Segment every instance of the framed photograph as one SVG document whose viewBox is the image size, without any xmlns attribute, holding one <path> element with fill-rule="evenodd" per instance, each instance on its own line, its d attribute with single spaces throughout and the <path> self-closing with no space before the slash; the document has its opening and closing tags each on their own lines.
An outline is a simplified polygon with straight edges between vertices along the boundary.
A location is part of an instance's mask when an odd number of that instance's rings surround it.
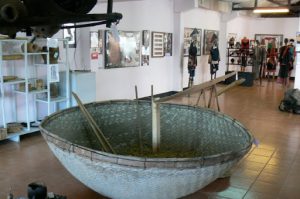
<svg viewBox="0 0 300 199">
<path fill-rule="evenodd" d="M 52 64 L 54 65 L 49 65 L 48 70 L 48 76 L 49 82 L 59 82 L 59 65 L 57 64 Z"/>
<path fill-rule="evenodd" d="M 172 56 L 172 33 L 165 33 L 164 36 L 164 48 L 165 56 Z"/>
<path fill-rule="evenodd" d="M 273 42 L 275 44 L 275 48 L 279 48 L 278 49 L 283 45 L 283 35 L 271 34 L 255 34 L 255 40 L 258 40 L 262 45 L 266 45 L 267 49 Z"/>
<path fill-rule="evenodd" d="M 98 31 L 91 31 L 90 34 L 90 47 L 91 49 L 98 48 L 99 46 L 99 38 Z"/>
<path fill-rule="evenodd" d="M 160 32 L 152 32 L 152 57 L 155 58 L 160 57 L 164 57 L 164 34 L 166 33 Z"/>
<path fill-rule="evenodd" d="M 116 39 L 111 31 L 105 31 L 105 68 L 116 68 L 129 67 L 140 66 L 140 57 L 141 33 L 138 31 L 119 31 L 119 37 L 117 38 Z"/>
<path fill-rule="evenodd" d="M 70 48 L 76 48 L 76 28 L 65 28 L 67 29 L 63 29 L 63 38 L 68 40 L 69 49 Z M 72 23 L 67 23 L 69 24 L 64 24 L 64 26 L 73 26 L 76 24 Z"/>
<path fill-rule="evenodd" d="M 141 64 L 142 66 L 147 65 L 149 65 L 150 51 L 150 31 L 148 30 L 143 30 L 142 33 L 142 51 Z"/>
<path fill-rule="evenodd" d="M 192 41 L 192 39 L 194 39 L 196 42 L 197 52 L 197 56 L 200 56 L 201 54 L 201 41 L 202 31 L 201 29 L 193 28 L 184 28 L 184 56 L 188 56 L 189 54 L 189 48 Z M 191 37 L 193 36 L 193 38 Z"/>
<path fill-rule="evenodd" d="M 213 44 L 213 43 L 216 39 L 218 42 L 219 38 L 219 31 L 215 30 L 204 30 L 204 35 L 203 54 L 205 55 L 209 55 L 210 53 L 210 49 L 212 48 Z"/>
</svg>

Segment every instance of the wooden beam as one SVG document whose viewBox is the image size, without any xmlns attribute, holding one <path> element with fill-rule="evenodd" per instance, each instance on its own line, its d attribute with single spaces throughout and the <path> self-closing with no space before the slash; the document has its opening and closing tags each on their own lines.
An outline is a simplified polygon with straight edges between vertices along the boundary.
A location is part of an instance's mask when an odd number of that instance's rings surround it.
<svg viewBox="0 0 300 199">
<path fill-rule="evenodd" d="M 201 84 L 193 86 L 190 88 L 178 93 L 174 94 L 175 95 L 165 97 L 157 100 L 155 100 L 155 102 L 160 103 L 162 103 L 173 99 L 177 97 L 185 96 L 185 95 L 201 91 L 203 89 L 209 88 L 210 87 L 234 75 L 236 75 L 237 72 L 232 72 L 232 73 L 225 75 Z"/>
</svg>

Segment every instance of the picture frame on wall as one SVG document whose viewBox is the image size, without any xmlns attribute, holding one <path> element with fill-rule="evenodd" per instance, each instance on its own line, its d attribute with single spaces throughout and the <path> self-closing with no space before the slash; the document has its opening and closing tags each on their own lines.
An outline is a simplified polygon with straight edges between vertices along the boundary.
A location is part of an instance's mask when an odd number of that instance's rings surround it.
<svg viewBox="0 0 300 199">
<path fill-rule="evenodd" d="M 195 39 L 196 38 L 197 56 L 200 56 L 201 54 L 201 43 L 202 29 L 192 28 L 184 28 L 184 53 L 183 51 L 184 56 L 188 56 L 189 54 L 189 50 L 192 40 L 192 36 L 193 34 Z"/>
<path fill-rule="evenodd" d="M 160 32 L 152 32 L 152 56 L 153 58 L 164 57 L 165 54 L 164 49 L 164 34 L 166 33 Z"/>
<path fill-rule="evenodd" d="M 68 40 L 68 47 L 71 48 L 76 48 L 76 30 L 75 26 L 74 28 L 72 27 L 76 25 L 73 23 L 68 23 L 63 25 L 66 27 L 70 26 L 72 28 L 67 28 L 63 29 L 63 38 Z"/>
<path fill-rule="evenodd" d="M 142 47 L 141 64 L 142 66 L 147 65 L 149 65 L 150 59 L 150 31 L 148 30 L 143 30 L 142 33 Z"/>
<path fill-rule="evenodd" d="M 172 42 L 173 40 L 172 41 L 173 36 L 172 38 L 172 33 L 165 33 L 164 36 L 164 48 L 165 56 L 172 56 Z"/>
<path fill-rule="evenodd" d="M 90 31 L 90 48 L 93 49 L 98 48 L 99 46 L 99 32 L 97 31 Z"/>
<path fill-rule="evenodd" d="M 119 40 L 118 42 L 116 38 L 114 38 L 112 31 L 105 31 L 105 69 L 116 68 L 131 67 L 140 66 L 140 56 L 141 32 L 139 31 L 119 31 Z"/>
<path fill-rule="evenodd" d="M 209 55 L 210 53 L 210 51 L 213 45 L 213 42 L 217 39 L 218 42 L 219 38 L 219 31 L 215 30 L 206 30 L 205 28 L 204 33 L 203 50 L 203 55 Z"/>
<path fill-rule="evenodd" d="M 258 40 L 261 44 L 266 45 L 266 47 L 270 46 L 270 44 L 274 42 L 276 46 L 274 47 L 279 49 L 283 44 L 283 35 L 281 34 L 255 34 L 255 40 Z"/>
</svg>

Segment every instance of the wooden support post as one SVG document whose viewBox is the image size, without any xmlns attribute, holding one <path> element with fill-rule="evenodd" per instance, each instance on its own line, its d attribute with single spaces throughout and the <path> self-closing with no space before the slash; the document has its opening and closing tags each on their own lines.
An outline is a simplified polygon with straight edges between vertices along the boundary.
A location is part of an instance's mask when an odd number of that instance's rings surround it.
<svg viewBox="0 0 300 199">
<path fill-rule="evenodd" d="M 201 96 L 203 93 L 203 88 L 200 92 L 195 106 L 199 106 L 198 105 L 200 101 Z"/>
<path fill-rule="evenodd" d="M 218 99 L 218 95 L 216 85 L 214 85 L 212 89 L 213 89 L 214 93 L 214 95 L 216 102 L 218 111 L 220 112 L 220 108 Z"/>
<path fill-rule="evenodd" d="M 152 101 L 152 144 L 153 152 L 155 153 L 159 151 L 160 145 L 160 103 L 155 103 L 157 102 Z"/>
<path fill-rule="evenodd" d="M 199 104 L 201 96 L 203 96 L 204 107 L 206 107 L 206 102 L 205 89 L 203 89 L 201 90 L 196 103 L 195 106 L 199 106 Z"/>
<path fill-rule="evenodd" d="M 140 112 L 139 106 L 138 95 L 138 90 L 136 85 L 135 87 L 136 103 L 136 111 L 137 117 L 136 115 L 137 120 L 136 118 L 136 125 L 138 130 L 139 142 L 140 152 L 142 155 L 143 151 L 143 145 L 142 138 L 141 127 Z"/>
<path fill-rule="evenodd" d="M 203 88 L 203 96 L 204 106 L 206 109 L 207 105 L 206 100 L 205 90 Z"/>
<path fill-rule="evenodd" d="M 211 108 L 212 101 L 213 95 L 213 87 L 211 87 L 210 90 L 210 95 L 209 99 L 208 108 Z"/>
</svg>

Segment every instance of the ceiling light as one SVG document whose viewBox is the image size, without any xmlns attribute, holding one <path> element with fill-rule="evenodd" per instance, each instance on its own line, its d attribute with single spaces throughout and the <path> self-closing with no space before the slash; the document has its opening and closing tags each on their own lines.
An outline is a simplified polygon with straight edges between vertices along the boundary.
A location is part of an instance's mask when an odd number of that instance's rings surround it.
<svg viewBox="0 0 300 199">
<path fill-rule="evenodd" d="M 253 13 L 288 13 L 289 11 L 289 9 L 285 7 L 267 7 L 269 8 L 263 7 L 259 7 L 261 8 L 257 8 L 253 10 Z"/>
</svg>

